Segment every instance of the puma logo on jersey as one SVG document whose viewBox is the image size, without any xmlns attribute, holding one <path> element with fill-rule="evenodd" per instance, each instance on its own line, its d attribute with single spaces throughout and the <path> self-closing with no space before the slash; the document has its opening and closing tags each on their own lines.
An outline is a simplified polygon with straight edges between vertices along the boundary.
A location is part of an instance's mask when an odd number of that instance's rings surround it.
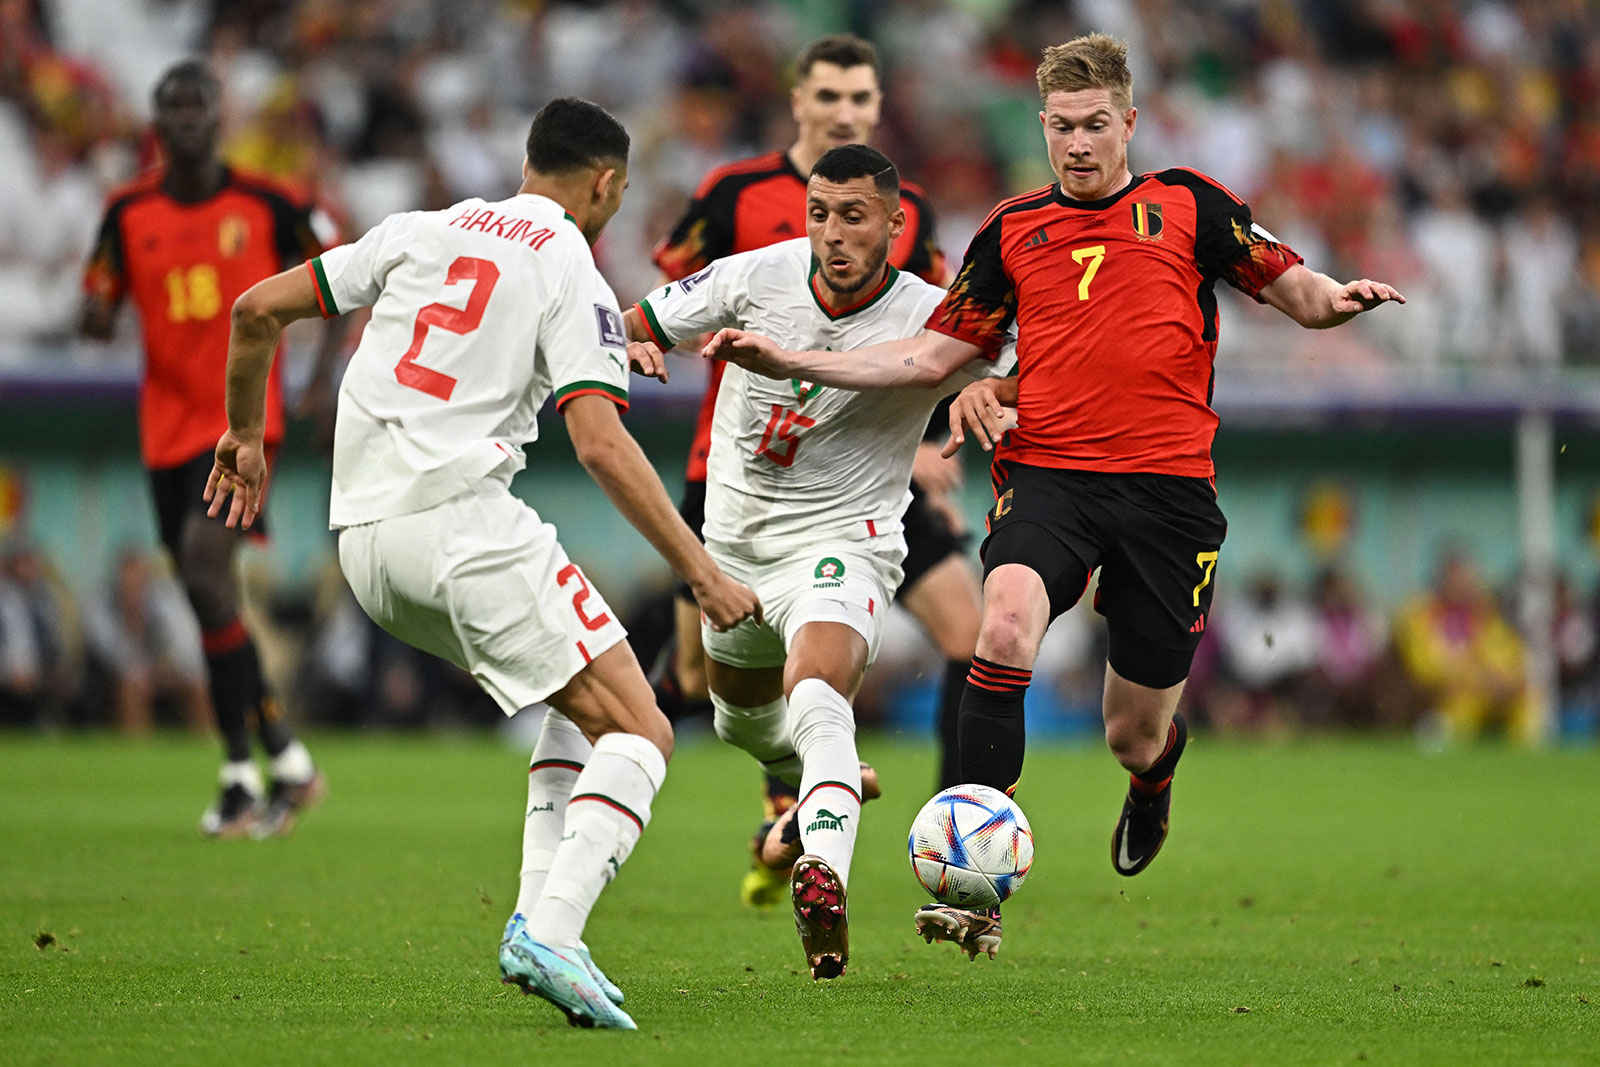
<svg viewBox="0 0 1600 1067">
<path fill-rule="evenodd" d="M 607 357 L 617 364 L 621 368 L 625 368 L 625 363 L 612 352 L 606 352 Z"/>
</svg>

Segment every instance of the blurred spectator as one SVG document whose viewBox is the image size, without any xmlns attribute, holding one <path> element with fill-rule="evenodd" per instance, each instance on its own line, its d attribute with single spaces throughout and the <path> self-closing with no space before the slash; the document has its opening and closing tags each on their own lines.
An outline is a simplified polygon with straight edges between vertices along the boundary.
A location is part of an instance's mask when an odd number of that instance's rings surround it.
<svg viewBox="0 0 1600 1067">
<path fill-rule="evenodd" d="M 1345 572 L 1331 568 L 1318 576 L 1313 596 L 1315 667 L 1312 683 L 1306 687 L 1301 713 L 1308 724 L 1333 727 L 1368 727 L 1382 723 L 1386 710 L 1381 688 L 1381 671 L 1388 642 L 1387 626 L 1382 614 L 1368 607 L 1353 580 Z"/>
<path fill-rule="evenodd" d="M 147 733 L 156 722 L 158 708 L 172 708 L 180 722 L 197 732 L 209 731 L 212 718 L 199 630 L 181 586 L 144 551 L 129 548 L 119 554 L 111 587 L 85 603 L 83 621 L 88 657 L 108 695 L 115 725 L 128 733 Z"/>
<path fill-rule="evenodd" d="M 69 708 L 80 694 L 81 649 L 71 603 L 65 588 L 34 546 L 22 540 L 7 547 L 0 571 L 0 722 L 21 725 L 52 725 L 64 722 Z"/>
<path fill-rule="evenodd" d="M 1214 619 L 1220 616 L 1209 639 L 1219 645 L 1220 670 L 1208 700 L 1211 719 L 1214 726 L 1226 729 L 1260 729 L 1292 724 L 1298 717 L 1299 705 L 1318 658 L 1318 629 L 1316 617 L 1303 598 L 1286 589 L 1280 575 L 1265 570 L 1252 577 L 1244 595 L 1213 612 Z"/>
<path fill-rule="evenodd" d="M 1524 644 L 1482 581 L 1473 562 L 1460 550 L 1449 551 L 1442 557 L 1433 590 L 1403 610 L 1396 625 L 1397 648 L 1410 680 L 1425 697 L 1428 710 L 1423 726 L 1448 741 L 1475 738 L 1488 728 L 1499 728 L 1511 739 L 1530 743 L 1536 739 L 1535 709 L 1524 677 Z"/>
</svg>

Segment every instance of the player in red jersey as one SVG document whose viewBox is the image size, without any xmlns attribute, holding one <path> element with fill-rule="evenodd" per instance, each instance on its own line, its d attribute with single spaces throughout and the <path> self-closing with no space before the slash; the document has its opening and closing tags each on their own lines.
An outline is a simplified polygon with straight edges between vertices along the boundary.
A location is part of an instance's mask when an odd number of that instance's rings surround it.
<svg viewBox="0 0 1600 1067">
<path fill-rule="evenodd" d="M 1184 168 L 1133 176 L 1126 159 L 1137 116 L 1124 44 L 1096 33 L 1047 49 L 1038 73 L 1045 141 L 1057 183 L 999 204 L 973 239 L 954 285 L 919 336 L 845 353 L 786 353 L 766 338 L 722 330 L 704 350 L 765 373 L 858 390 L 941 380 L 958 366 L 995 348 L 1013 323 L 1018 335 L 1019 377 L 963 393 L 951 410 L 952 446 L 973 429 L 985 446 L 1000 441 L 993 465 L 996 499 L 984 545 L 983 622 L 959 716 L 961 778 L 1011 791 L 1020 778 L 1024 747 L 1023 698 L 1048 623 L 1079 600 L 1095 567 L 1101 571 L 1096 606 L 1107 619 L 1110 643 L 1103 706 L 1107 744 L 1132 778 L 1112 840 L 1113 866 L 1124 876 L 1143 871 L 1166 839 L 1173 772 L 1186 742 L 1186 725 L 1176 709 L 1195 649 L 1205 629 L 1225 523 L 1216 503 L 1210 449 L 1217 418 L 1210 405 L 1218 322 L 1214 285 L 1220 279 L 1309 328 L 1329 328 L 1401 295 L 1388 285 L 1364 279 L 1344 284 L 1305 267 L 1300 257 L 1253 222 L 1248 206 L 1208 177 Z M 917 912 L 918 932 L 993 955 L 1000 942 L 999 913 L 929 905 Z M 1001 404 L 1015 404 L 1017 427 L 1000 437 Z"/>
<path fill-rule="evenodd" d="M 879 120 L 882 97 L 878 55 L 871 42 L 843 34 L 824 37 L 808 46 L 798 58 L 791 104 L 798 134 L 791 147 L 714 169 L 702 182 L 685 214 L 653 254 L 663 282 L 682 279 L 720 258 L 806 234 L 806 181 L 812 167 L 827 150 L 850 143 L 865 143 Z M 959 482 L 959 466 L 940 458 L 938 445 L 927 441 L 919 452 L 913 474 L 913 499 L 904 517 L 908 554 L 897 600 L 918 620 L 946 660 L 940 701 L 941 785 L 955 784 L 955 715 L 977 638 L 980 590 L 964 553 L 966 536 L 947 519 L 945 497 Z M 677 697 L 681 715 L 709 708 L 698 608 L 681 588 L 675 606 L 676 654 L 662 678 L 662 705 L 668 708 Z M 943 287 L 947 264 L 937 242 L 934 217 L 919 188 L 902 181 L 901 205 L 906 214 L 906 228 L 891 246 L 889 263 Z M 680 513 L 697 532 L 704 520 L 706 461 L 722 366 L 714 362 L 697 418 Z M 787 892 L 786 871 L 771 872 L 757 861 L 740 892 L 746 903 L 769 907 Z M 767 819 L 775 819 L 794 802 L 788 786 L 770 777 L 765 786 Z M 934 425 L 945 423 L 941 410 Z"/>
<path fill-rule="evenodd" d="M 139 399 L 142 459 L 149 472 L 160 532 L 201 626 L 211 694 L 226 750 L 219 796 L 202 817 L 201 830 L 211 836 L 271 836 L 289 831 L 299 811 L 320 797 L 325 783 L 302 742 L 296 740 L 263 682 L 257 651 L 241 619 L 234 557 L 241 533 L 206 519 L 202 495 L 216 441 L 225 427 L 224 374 L 232 304 L 252 284 L 322 252 L 310 209 L 274 184 L 230 169 L 219 159 L 220 84 L 202 63 L 187 60 L 169 69 L 155 86 L 153 128 L 166 162 L 112 194 L 86 273 L 81 331 L 90 338 L 109 339 L 118 306 L 129 296 L 139 311 L 146 366 Z M 281 386 L 275 374 L 269 394 L 267 442 L 274 446 L 284 434 Z M 269 790 L 251 758 L 250 723 L 253 718 L 271 764 Z M 338 347 L 339 332 L 326 333 L 313 381 L 324 381 Z"/>
</svg>

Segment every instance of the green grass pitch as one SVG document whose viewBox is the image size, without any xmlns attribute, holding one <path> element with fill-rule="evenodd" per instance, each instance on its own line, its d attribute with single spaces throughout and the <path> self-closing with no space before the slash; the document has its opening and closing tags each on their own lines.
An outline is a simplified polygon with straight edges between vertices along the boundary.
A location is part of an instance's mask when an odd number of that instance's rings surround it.
<svg viewBox="0 0 1600 1067">
<path fill-rule="evenodd" d="M 737 902 L 757 778 L 743 756 L 702 737 L 683 740 L 645 840 L 596 909 L 587 935 L 598 961 L 626 991 L 638 1034 L 571 1031 L 553 1008 L 498 982 L 494 946 L 514 899 L 527 754 L 485 738 L 325 736 L 313 741 L 331 780 L 330 798 L 288 840 L 203 842 L 193 829 L 215 770 L 212 745 L 178 737 L 143 743 L 8 735 L 0 743 L 0 1064 L 318 1064 L 721 1063 L 1426 1064 L 1592 1064 L 1600 1062 L 1600 759 L 1596 749 L 1527 753 L 1489 746 L 1424 756 L 1406 741 L 1331 740 L 1243 743 L 1198 736 L 1177 777 L 1172 837 L 1151 870 L 1127 880 L 1110 870 L 1109 839 L 1124 780 L 1102 747 L 1034 748 L 1020 795 L 1037 837 L 1036 866 L 1007 913 L 1001 957 L 969 963 L 952 945 L 924 945 L 911 930 L 919 895 L 904 854 L 908 821 L 930 791 L 931 750 L 912 743 L 868 738 L 863 753 L 880 767 L 887 795 L 866 809 L 851 887 L 852 962 L 840 981 L 811 983 L 786 909 L 756 914 Z"/>
</svg>

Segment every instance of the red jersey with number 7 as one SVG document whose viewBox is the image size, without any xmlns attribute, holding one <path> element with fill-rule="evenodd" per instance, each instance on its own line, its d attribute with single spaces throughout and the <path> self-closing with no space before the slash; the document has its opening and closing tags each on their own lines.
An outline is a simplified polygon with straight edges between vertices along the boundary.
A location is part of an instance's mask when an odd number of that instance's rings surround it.
<svg viewBox="0 0 1600 1067">
<path fill-rule="evenodd" d="M 926 327 L 988 349 L 997 349 L 1014 321 L 1018 336 L 1018 424 L 998 450 L 997 459 L 1048 467 L 1108 472 L 1212 477 L 1211 447 L 1218 419 L 1210 406 L 1218 335 L 1215 283 L 1220 279 L 1252 297 L 1302 258 L 1253 223 L 1249 208 L 1226 188 L 1196 171 L 1179 168 L 1134 177 L 1130 185 L 1104 200 L 1080 202 L 1065 197 L 1055 185 L 1006 200 L 995 209 L 973 239 L 954 284 Z"/>
<path fill-rule="evenodd" d="M 225 168 L 222 186 L 215 194 L 195 202 L 179 201 L 162 190 L 165 169 L 153 170 L 112 194 L 83 281 L 85 292 L 114 306 L 129 296 L 139 311 L 146 369 L 140 392 L 141 454 L 146 467 L 173 468 L 211 451 L 226 428 L 225 373 L 232 303 L 251 285 L 323 251 L 314 229 L 310 206 L 268 180 Z M 282 439 L 284 421 L 279 361 L 275 361 L 269 384 L 265 441 L 271 445 Z"/>
</svg>

